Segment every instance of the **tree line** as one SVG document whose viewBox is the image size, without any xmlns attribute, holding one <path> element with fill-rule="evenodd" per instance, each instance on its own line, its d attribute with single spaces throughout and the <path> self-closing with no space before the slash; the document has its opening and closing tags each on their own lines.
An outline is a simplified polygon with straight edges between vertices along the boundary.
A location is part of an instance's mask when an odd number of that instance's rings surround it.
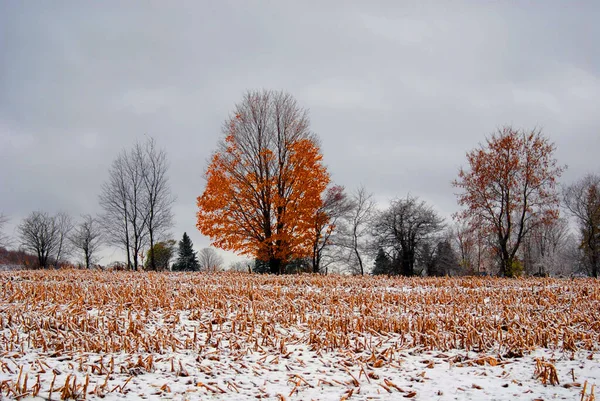
<svg viewBox="0 0 600 401">
<path fill-rule="evenodd" d="M 596 176 L 592 175 L 564 188 L 561 196 L 557 183 L 565 168 L 555 158 L 555 145 L 537 129 L 527 131 L 505 126 L 489 136 L 483 144 L 467 153 L 467 166 L 460 169 L 453 185 L 458 189 L 457 202 L 462 208 L 448 223 L 430 205 L 411 194 L 392 200 L 386 209 L 380 211 L 363 187 L 348 195 L 343 187 L 332 184 L 320 152 L 318 137 L 310 130 L 308 114 L 287 92 L 248 91 L 224 123 L 221 138 L 206 171 L 206 188 L 198 198 L 197 228 L 211 239 L 212 245 L 254 258 L 253 271 L 278 274 L 302 271 L 325 274 L 333 265 L 353 274 L 366 274 L 365 259 L 375 258 L 373 273 L 406 275 L 495 274 L 512 277 L 524 274 L 569 274 L 577 270 L 597 277 L 599 258 L 600 199 L 598 195 Z M 560 216 L 561 202 L 580 229 L 579 237 L 571 236 L 567 220 Z"/>
<path fill-rule="evenodd" d="M 252 264 L 237 265 L 238 269 L 277 274 L 297 272 L 406 275 L 496 274 L 506 276 L 585 273 L 597 277 L 600 260 L 600 177 L 592 173 L 569 185 L 559 188 L 558 181 L 565 168 L 555 158 L 556 146 L 539 130 L 519 130 L 509 126 L 500 128 L 477 147 L 466 153 L 466 163 L 453 182 L 460 210 L 449 219 L 443 219 L 433 206 L 409 193 L 392 200 L 383 209 L 363 186 L 351 191 L 332 182 L 323 160 L 318 136 L 311 131 L 308 112 L 288 93 L 263 90 L 247 92 L 223 124 L 222 135 L 206 169 L 206 186 L 197 200 L 196 224 L 199 231 L 210 238 L 213 246 L 249 257 Z M 40 268 L 57 264 L 74 250 L 78 251 L 86 268 L 93 264 L 100 245 L 119 247 L 127 255 L 123 268 L 134 270 L 218 270 L 224 263 L 213 248 L 205 248 L 197 256 L 186 233 L 178 243 L 170 238 L 173 225 L 172 207 L 176 200 L 169 187 L 167 154 L 150 138 L 118 154 L 110 167 L 108 180 L 102 185 L 99 200 L 102 212 L 97 218 L 85 214 L 77 224 L 65 213 L 51 215 L 41 211 L 31 213 L 17 228 L 20 247 L 35 255 Z M 8 239 L 1 231 L 8 219 L 0 214 L 0 247 L 5 247 Z M 577 226 L 577 232 L 571 232 L 570 222 Z M 177 260 L 170 266 L 176 252 Z"/>
<path fill-rule="evenodd" d="M 102 211 L 98 216 L 82 215 L 77 223 L 69 214 L 62 212 L 53 215 L 43 211 L 33 211 L 16 227 L 19 251 L 7 251 L 12 241 L 1 231 L 8 221 L 4 215 L 0 215 L 0 243 L 4 262 L 28 263 L 31 267 L 49 268 L 70 264 L 69 258 L 77 257 L 82 267 L 89 268 L 98 262 L 99 249 L 104 246 L 115 246 L 123 250 L 126 256 L 125 264 L 117 263 L 113 266 L 120 269 L 139 270 L 215 270 L 221 268 L 223 261 L 214 249 L 204 248 L 197 256 L 189 237 L 185 232 L 177 247 L 169 231 L 173 225 L 172 207 L 175 201 L 168 182 L 168 163 L 165 151 L 158 148 L 153 138 L 149 138 L 144 142 L 138 142 L 130 149 L 126 149 L 119 153 L 110 166 L 108 180 L 102 184 L 99 201 Z M 171 266 L 171 260 L 178 253 L 177 260 Z M 30 258 L 25 255 L 35 256 L 35 262 Z"/>
</svg>

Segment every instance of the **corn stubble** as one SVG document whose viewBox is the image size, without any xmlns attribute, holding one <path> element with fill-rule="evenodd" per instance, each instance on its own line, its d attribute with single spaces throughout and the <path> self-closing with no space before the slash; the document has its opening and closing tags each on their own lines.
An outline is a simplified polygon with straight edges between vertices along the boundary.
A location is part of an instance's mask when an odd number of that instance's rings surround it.
<svg viewBox="0 0 600 401">
<path fill-rule="evenodd" d="M 467 278 L 401 278 L 320 276 L 308 275 L 279 277 L 231 273 L 209 274 L 63 271 L 1 272 L 0 325 L 0 371 L 17 376 L 17 380 L 0 381 L 0 394 L 17 399 L 29 396 L 39 396 L 49 399 L 85 399 L 91 396 L 102 397 L 111 392 L 128 393 L 132 378 L 157 369 L 157 365 L 166 366 L 172 377 L 186 378 L 195 389 L 209 394 L 240 393 L 240 384 L 231 379 L 220 385 L 215 381 L 198 381 L 197 375 L 214 376 L 212 364 L 218 364 L 225 352 L 235 362 L 226 367 L 234 372 L 261 375 L 273 365 L 286 362 L 291 392 L 277 395 L 280 399 L 290 398 L 304 387 L 325 386 L 343 386 L 342 400 L 361 393 L 360 381 L 376 382 L 384 392 L 396 392 L 410 399 L 417 394 L 377 375 L 377 368 L 400 365 L 407 352 L 436 351 L 439 358 L 458 366 L 501 365 L 537 348 L 546 348 L 571 353 L 581 350 L 597 351 L 600 343 L 600 284 L 595 280 L 583 280 Z M 342 376 L 312 383 L 290 365 L 302 368 L 302 359 L 288 349 L 299 344 L 307 346 L 320 357 L 327 353 L 340 355 Z M 560 380 L 552 363 L 538 359 L 534 374 L 543 384 L 558 385 Z M 184 363 L 169 355 L 174 352 L 190 352 L 197 355 L 195 367 Z M 450 358 L 442 353 L 455 350 L 481 353 L 477 359 Z M 67 361 L 68 372 L 61 372 L 49 366 L 47 358 Z M 155 394 L 169 393 L 173 383 L 156 383 Z M 37 359 L 26 365 L 15 361 L 35 350 Z M 242 359 L 251 353 L 263 356 L 251 367 Z M 128 377 L 119 385 L 110 384 L 113 375 Z M 434 359 L 424 361 L 424 368 L 434 368 Z M 266 390 L 259 388 L 257 398 L 267 397 Z M 116 361 L 115 354 L 127 355 Z"/>
</svg>

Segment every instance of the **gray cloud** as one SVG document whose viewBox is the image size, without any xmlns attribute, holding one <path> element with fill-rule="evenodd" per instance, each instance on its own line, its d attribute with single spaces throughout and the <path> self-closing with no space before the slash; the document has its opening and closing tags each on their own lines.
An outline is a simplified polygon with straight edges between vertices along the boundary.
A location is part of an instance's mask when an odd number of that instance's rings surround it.
<svg viewBox="0 0 600 401">
<path fill-rule="evenodd" d="M 31 3 L 9 0 L 0 4 L 0 210 L 11 217 L 13 225 L 32 210 L 66 210 L 74 214 L 98 212 L 97 196 L 110 164 L 119 151 L 146 135 L 153 135 L 169 154 L 171 183 L 177 198 L 175 236 L 187 230 L 198 249 L 209 244 L 195 229 L 195 198 L 203 191 L 205 164 L 219 137 L 222 122 L 246 89 L 261 88 L 286 89 L 311 111 L 312 129 L 320 136 L 325 159 L 334 180 L 350 189 L 362 183 L 382 201 L 411 192 L 434 204 L 445 216 L 457 210 L 451 182 L 468 152 L 498 127 L 508 123 L 520 128 L 540 127 L 557 144 L 559 161 L 570 166 L 562 182 L 568 182 L 590 171 L 599 171 L 600 125 L 596 109 L 600 101 L 600 54 L 597 50 L 599 4 L 590 0 L 572 3 L 448 2 L 277 1 L 168 2 L 65 2 Z"/>
</svg>

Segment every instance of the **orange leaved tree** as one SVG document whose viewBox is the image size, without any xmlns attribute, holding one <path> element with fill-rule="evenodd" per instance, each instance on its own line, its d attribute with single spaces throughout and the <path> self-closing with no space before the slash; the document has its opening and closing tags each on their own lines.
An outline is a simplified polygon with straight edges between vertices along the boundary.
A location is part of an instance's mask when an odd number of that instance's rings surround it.
<svg viewBox="0 0 600 401">
<path fill-rule="evenodd" d="M 310 131 L 307 112 L 299 107 L 292 96 L 283 92 L 255 91 L 246 93 L 241 103 L 237 104 L 231 116 L 224 125 L 223 133 L 225 137 L 219 144 L 206 171 L 206 189 L 198 199 L 197 228 L 205 235 L 210 237 L 214 246 L 268 262 L 271 273 L 281 274 L 290 260 L 311 256 L 314 224 L 317 212 L 321 206 L 321 195 L 329 183 L 329 175 L 323 163 L 316 136 Z"/>
<path fill-rule="evenodd" d="M 486 230 L 490 235 L 500 261 L 500 272 L 506 276 L 514 276 L 519 274 L 519 264 L 516 257 L 520 246 L 528 231 L 541 224 L 548 224 L 559 217 L 559 201 L 556 189 L 556 180 L 565 168 L 558 166 L 554 156 L 555 146 L 536 129 L 526 133 L 506 126 L 488 138 L 487 143 L 467 153 L 468 169 L 460 169 L 458 179 L 452 183 L 463 191 L 458 194 L 458 203 L 466 208 L 458 215 L 467 221 L 476 221 L 480 229 Z"/>
</svg>

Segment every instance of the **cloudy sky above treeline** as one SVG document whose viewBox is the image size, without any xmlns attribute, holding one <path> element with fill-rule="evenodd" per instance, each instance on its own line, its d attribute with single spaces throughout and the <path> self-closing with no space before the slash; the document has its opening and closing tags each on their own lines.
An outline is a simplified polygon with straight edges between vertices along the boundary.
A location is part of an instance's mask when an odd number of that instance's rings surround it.
<svg viewBox="0 0 600 401">
<path fill-rule="evenodd" d="M 98 195 L 113 160 L 121 150 L 150 135 L 168 152 L 170 184 L 176 196 L 174 238 L 179 239 L 186 230 L 198 250 L 210 244 L 195 228 L 196 198 L 203 192 L 205 166 L 220 137 L 223 122 L 247 89 L 288 90 L 310 114 L 312 130 L 320 137 L 324 158 L 334 182 L 351 191 L 362 184 L 383 204 L 409 193 L 429 202 L 445 217 L 459 209 L 451 182 L 466 162 L 465 154 L 502 125 L 523 129 L 540 128 L 557 146 L 556 158 L 569 167 L 560 181 L 567 184 L 589 172 L 600 173 L 600 54 L 598 50 L 600 1 L 493 2 L 365 1 L 68 1 L 30 2 L 7 0 L 0 2 L 0 211 L 9 217 L 8 233 L 33 210 L 66 211 L 75 216 L 99 212 Z M 119 252 L 105 252 L 104 264 L 121 257 Z"/>
</svg>

